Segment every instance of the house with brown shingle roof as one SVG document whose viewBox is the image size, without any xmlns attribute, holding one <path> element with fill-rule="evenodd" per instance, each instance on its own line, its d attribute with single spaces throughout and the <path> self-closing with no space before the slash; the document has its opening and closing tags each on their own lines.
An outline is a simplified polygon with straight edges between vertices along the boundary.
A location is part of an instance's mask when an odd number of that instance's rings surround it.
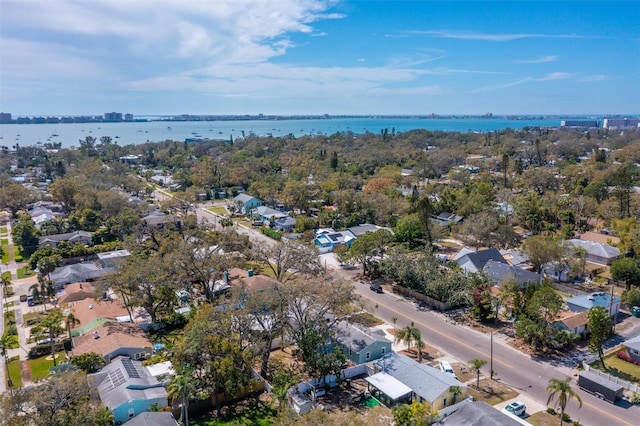
<svg viewBox="0 0 640 426">
<path fill-rule="evenodd" d="M 66 304 L 77 302 L 94 297 L 95 288 L 89 283 L 84 282 L 82 283 L 77 283 L 68 285 L 64 287 L 61 294 L 58 298 L 58 303 L 63 306 Z"/>
<path fill-rule="evenodd" d="M 113 321 L 109 321 L 95 328 L 80 336 L 73 338 L 73 356 L 94 352 L 103 356 L 107 362 L 118 356 L 126 356 L 132 359 L 143 359 L 151 356 L 153 344 L 146 334 L 138 324 Z"/>
<path fill-rule="evenodd" d="M 557 320 L 553 326 L 559 329 L 568 331 L 575 335 L 576 337 L 583 338 L 588 334 L 588 318 L 587 311 L 577 313 L 570 311 L 561 311 Z"/>
<path fill-rule="evenodd" d="M 278 283 L 275 279 L 265 275 L 254 275 L 252 270 L 246 270 L 238 268 L 233 268 L 229 270 L 229 284 L 233 287 L 240 287 L 245 286 L 250 291 L 262 291 L 274 288 L 276 287 Z"/>
</svg>

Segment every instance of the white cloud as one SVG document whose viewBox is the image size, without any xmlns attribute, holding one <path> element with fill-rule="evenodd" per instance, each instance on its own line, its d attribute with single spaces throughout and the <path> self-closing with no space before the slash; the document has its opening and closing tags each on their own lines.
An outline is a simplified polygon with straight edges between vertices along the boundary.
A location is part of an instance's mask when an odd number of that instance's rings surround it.
<svg viewBox="0 0 640 426">
<path fill-rule="evenodd" d="M 580 82 L 592 82 L 609 80 L 610 79 L 608 76 L 604 75 L 589 75 L 591 76 L 586 76 L 578 80 Z"/>
<path fill-rule="evenodd" d="M 555 35 L 551 34 L 525 33 L 506 33 L 498 34 L 469 32 L 445 30 L 433 30 L 421 31 L 418 30 L 414 31 L 409 31 L 409 34 L 432 36 L 432 37 L 454 39 L 468 40 L 489 41 L 502 42 L 530 38 L 581 38 L 580 36 L 573 34 L 566 35 L 560 34 Z"/>
<path fill-rule="evenodd" d="M 498 90 L 515 86 L 525 83 L 532 80 L 530 77 L 527 77 L 522 79 L 511 82 L 504 83 L 493 85 L 489 85 L 478 88 L 471 91 L 471 93 L 477 93 L 488 92 Z"/>
<path fill-rule="evenodd" d="M 525 64 L 535 64 L 544 63 L 555 62 L 558 58 L 558 56 L 550 55 L 546 56 L 543 56 L 538 58 L 527 60 L 514 61 L 516 62 L 514 63 Z"/>
<path fill-rule="evenodd" d="M 534 79 L 537 81 L 546 81 L 557 80 L 568 79 L 574 76 L 574 74 L 563 72 L 553 72 L 541 77 Z"/>
<path fill-rule="evenodd" d="M 440 95 L 446 92 L 444 89 L 438 86 L 420 86 L 416 87 L 394 88 L 377 88 L 372 90 L 371 93 L 378 95 L 394 96 L 411 95 Z"/>
<path fill-rule="evenodd" d="M 360 62 L 364 62 L 367 60 L 364 58 L 358 58 L 357 61 Z"/>
</svg>

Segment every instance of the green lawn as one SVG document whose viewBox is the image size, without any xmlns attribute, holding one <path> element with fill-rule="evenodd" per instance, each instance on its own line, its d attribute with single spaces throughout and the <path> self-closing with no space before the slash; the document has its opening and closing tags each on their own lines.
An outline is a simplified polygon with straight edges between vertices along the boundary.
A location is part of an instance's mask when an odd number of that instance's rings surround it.
<svg viewBox="0 0 640 426">
<path fill-rule="evenodd" d="M 526 418 L 525 420 L 535 426 L 558 426 L 559 422 L 559 415 L 554 416 L 550 414 L 545 411 L 540 411 Z M 573 421 L 573 418 L 571 422 L 564 422 L 562 424 L 571 425 Z M 572 413 L 566 413 L 570 415 Z"/>
<path fill-rule="evenodd" d="M 8 246 L 8 239 L 1 239 L 0 241 L 0 245 L 3 246 Z"/>
<path fill-rule="evenodd" d="M 624 380 L 636 383 L 640 383 L 640 366 L 638 366 L 618 358 L 615 353 L 605 357 L 606 372 L 612 375 L 620 378 Z M 602 370 L 599 360 L 595 362 L 592 367 Z"/>
<path fill-rule="evenodd" d="M 0 234 L 3 234 L 7 232 L 7 227 L 5 226 L 0 226 Z"/>
<path fill-rule="evenodd" d="M 34 381 L 47 377 L 49 375 L 49 371 L 53 365 L 53 361 L 50 355 L 37 358 L 29 359 L 28 362 L 30 366 L 31 376 L 31 380 Z M 61 351 L 56 354 L 56 360 L 58 364 L 65 361 L 64 352 L 65 351 Z"/>
<path fill-rule="evenodd" d="M 3 249 L 2 258 L 2 263 L 4 264 L 8 264 L 10 261 L 10 255 L 8 249 L 4 248 L 6 249 Z M 2 242 L 2 246 L 5 247 L 7 246 L 8 241 L 3 239 Z"/>
<path fill-rule="evenodd" d="M 194 418 L 189 418 L 189 424 L 193 426 L 266 426 L 272 425 L 277 415 L 277 411 L 269 406 L 261 403 L 254 407 L 246 407 L 241 411 L 232 413 L 220 418 L 214 418 L 212 413 L 208 413 Z"/>
<path fill-rule="evenodd" d="M 19 251 L 14 248 L 14 259 L 16 263 L 20 263 L 25 261 L 22 255 Z"/>
<path fill-rule="evenodd" d="M 1 277 L 6 279 L 11 280 L 11 272 L 7 271 L 6 271 L 2 273 Z"/>
<path fill-rule="evenodd" d="M 205 209 L 208 211 L 215 214 L 228 215 L 228 213 L 225 207 L 221 206 L 215 206 Z"/>
<path fill-rule="evenodd" d="M 17 272 L 18 279 L 26 278 L 35 275 L 35 272 L 31 270 L 28 266 L 24 266 L 24 267 L 18 269 Z"/>
<path fill-rule="evenodd" d="M 13 388 L 18 388 L 22 386 L 22 383 L 20 361 L 19 359 L 15 359 L 10 362 L 8 368 L 9 372 L 9 376 L 13 383 Z"/>
</svg>

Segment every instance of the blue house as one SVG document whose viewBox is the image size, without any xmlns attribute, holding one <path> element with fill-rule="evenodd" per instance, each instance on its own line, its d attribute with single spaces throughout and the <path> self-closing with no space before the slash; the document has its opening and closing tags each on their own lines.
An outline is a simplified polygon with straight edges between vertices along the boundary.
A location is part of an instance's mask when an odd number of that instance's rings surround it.
<svg viewBox="0 0 640 426">
<path fill-rule="evenodd" d="M 293 232 L 295 228 L 296 223 L 296 219 L 292 217 L 288 216 L 285 217 L 277 219 L 274 223 L 275 228 L 278 230 L 282 232 Z"/>
<path fill-rule="evenodd" d="M 344 245 L 349 248 L 351 245 L 357 238 L 352 232 L 348 230 L 339 232 L 336 232 L 331 229 L 319 231 L 322 233 L 316 233 L 316 236 L 314 240 L 314 245 L 317 247 L 321 254 L 332 252 L 340 245 Z"/>
<path fill-rule="evenodd" d="M 122 424 L 144 412 L 151 411 L 156 405 L 160 410 L 168 406 L 167 392 L 163 385 L 139 362 L 126 357 L 119 357 L 106 366 L 99 372 L 87 376 L 91 384 L 96 387 L 102 403 L 113 412 L 115 424 Z"/>
<path fill-rule="evenodd" d="M 241 212 L 243 214 L 248 214 L 252 210 L 262 205 L 262 201 L 255 197 L 251 196 L 247 194 L 242 193 L 238 195 L 233 199 L 233 203 L 235 206 L 237 211 Z"/>
<path fill-rule="evenodd" d="M 335 339 L 341 347 L 343 351 L 352 362 L 356 364 L 362 364 L 379 359 L 386 354 L 391 352 L 391 342 L 385 336 L 384 331 L 377 329 L 363 329 L 353 324 L 342 321 L 337 324 L 337 331 Z"/>
<path fill-rule="evenodd" d="M 621 300 L 619 297 L 613 296 L 613 299 L 610 294 L 603 292 L 593 292 L 595 293 L 585 294 L 573 297 L 565 301 L 569 310 L 573 312 L 584 312 L 589 310 L 594 307 L 599 306 L 605 309 L 613 317 L 617 314 L 620 308 Z"/>
</svg>

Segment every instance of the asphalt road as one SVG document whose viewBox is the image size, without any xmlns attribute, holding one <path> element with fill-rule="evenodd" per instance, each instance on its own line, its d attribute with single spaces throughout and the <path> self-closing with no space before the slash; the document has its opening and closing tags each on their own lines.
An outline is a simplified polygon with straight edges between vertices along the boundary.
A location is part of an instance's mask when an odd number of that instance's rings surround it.
<svg viewBox="0 0 640 426">
<path fill-rule="evenodd" d="M 424 341 L 465 363 L 475 358 L 490 360 L 491 344 L 490 336 L 449 322 L 440 314 L 429 311 L 419 310 L 416 304 L 389 293 L 379 294 L 371 291 L 368 285 L 356 284 L 356 292 L 376 306 L 375 314 L 390 325 L 392 316 L 398 318 L 397 327 L 401 327 L 412 322 L 420 329 Z M 543 404 L 547 401 L 546 387 L 551 378 L 565 379 L 566 373 L 548 363 L 536 360 L 494 339 L 493 350 L 493 368 L 496 373 L 495 379 Z M 574 400 L 569 402 L 566 411 L 574 420 L 579 420 L 582 425 L 600 426 L 619 425 L 636 426 L 640 425 L 640 407 L 626 404 L 611 405 L 579 389 L 574 378 L 571 385 L 583 401 L 581 409 Z M 488 377 L 490 368 L 488 363 L 482 372 Z"/>
<path fill-rule="evenodd" d="M 398 318 L 397 326 L 401 327 L 412 322 L 420 329 L 423 340 L 427 343 L 465 363 L 472 359 L 477 358 L 489 361 L 491 357 L 491 336 L 449 322 L 443 315 L 427 310 L 418 309 L 417 305 L 398 296 L 386 293 L 380 294 L 371 291 L 368 285 L 355 283 L 356 292 L 375 307 L 375 314 L 390 325 L 392 316 Z M 554 367 L 551 363 L 534 359 L 500 342 L 500 339 L 494 339 L 493 348 L 493 362 L 494 378 L 521 393 L 544 405 L 548 396 L 546 389 L 548 383 L 551 378 L 563 379 L 567 377 L 567 369 Z M 624 403 L 613 405 L 579 389 L 574 377 L 572 386 L 582 400 L 582 408 L 573 400 L 569 401 L 566 411 L 573 420 L 579 420 L 582 425 L 591 426 L 640 426 L 640 407 Z M 237 227 L 237 231 L 251 236 L 252 241 L 258 240 L 265 244 L 274 244 L 271 240 L 256 230 Z M 215 216 L 201 208 L 196 208 L 197 218 L 216 224 Z M 489 363 L 483 368 L 483 373 L 488 377 L 490 369 Z M 338 266 L 334 271 L 341 273 Z"/>
</svg>

